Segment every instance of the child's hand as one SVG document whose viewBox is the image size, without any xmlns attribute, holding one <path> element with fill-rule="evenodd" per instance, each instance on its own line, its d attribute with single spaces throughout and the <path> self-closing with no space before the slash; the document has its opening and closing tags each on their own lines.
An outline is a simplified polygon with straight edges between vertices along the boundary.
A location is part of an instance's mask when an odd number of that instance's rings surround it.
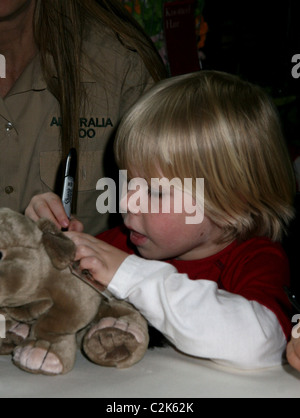
<svg viewBox="0 0 300 418">
<path fill-rule="evenodd" d="M 65 234 L 76 244 L 76 252 L 75 261 L 80 261 L 79 269 L 83 270 L 87 269 L 96 281 L 107 287 L 123 261 L 128 257 L 128 254 L 90 235 L 76 232 L 66 232 Z"/>
<path fill-rule="evenodd" d="M 287 358 L 291 366 L 295 368 L 296 370 L 300 371 L 300 338 L 294 338 L 292 337 L 287 346 L 286 352 Z"/>
<path fill-rule="evenodd" d="M 59 228 L 68 228 L 69 231 L 83 232 L 83 225 L 78 219 L 72 218 L 69 220 L 66 214 L 60 197 L 53 193 L 49 192 L 50 193 L 46 193 L 34 196 L 28 206 L 24 214 L 35 221 L 41 218 L 46 218 L 50 220 Z"/>
</svg>

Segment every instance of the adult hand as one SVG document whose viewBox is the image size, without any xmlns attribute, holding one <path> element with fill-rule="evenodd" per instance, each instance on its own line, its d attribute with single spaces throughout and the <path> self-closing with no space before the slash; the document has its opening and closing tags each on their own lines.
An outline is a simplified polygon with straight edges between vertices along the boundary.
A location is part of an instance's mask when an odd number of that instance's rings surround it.
<svg viewBox="0 0 300 418">
<path fill-rule="evenodd" d="M 83 225 L 80 221 L 75 218 L 68 219 L 61 200 L 59 196 L 51 192 L 43 194 L 37 195 L 33 197 L 30 203 L 25 211 L 25 215 L 35 221 L 39 220 L 41 218 L 46 218 L 50 220 L 59 228 L 63 228 L 72 231 L 83 232 Z"/>
<path fill-rule="evenodd" d="M 65 234 L 73 241 L 76 246 L 76 251 L 75 260 L 80 262 L 79 266 L 80 270 L 88 270 L 95 280 L 104 286 L 107 287 L 115 274 L 123 262 L 128 256 L 128 254 L 92 236 L 78 232 L 66 232 Z"/>
</svg>

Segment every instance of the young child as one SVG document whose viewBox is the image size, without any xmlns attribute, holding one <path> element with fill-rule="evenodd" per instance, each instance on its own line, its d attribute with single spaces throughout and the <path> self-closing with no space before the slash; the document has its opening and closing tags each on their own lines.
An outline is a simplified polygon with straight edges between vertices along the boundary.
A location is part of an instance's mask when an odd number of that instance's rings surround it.
<svg viewBox="0 0 300 418">
<path fill-rule="evenodd" d="M 132 108 L 121 123 L 115 145 L 116 160 L 121 170 L 127 170 L 128 180 L 143 178 L 150 188 L 139 189 L 139 199 L 148 197 L 148 210 L 138 210 L 138 201 L 133 190 L 128 190 L 127 200 L 121 203 L 125 226 L 108 231 L 97 238 L 77 232 L 66 233 L 77 245 L 77 258 L 82 269 L 88 269 L 95 278 L 118 298 L 127 300 L 142 312 L 151 325 L 160 330 L 177 349 L 192 356 L 208 358 L 225 365 L 246 369 L 269 367 L 280 364 L 291 329 L 288 300 L 282 288 L 289 285 L 289 268 L 287 258 L 278 242 L 293 216 L 294 174 L 284 142 L 277 113 L 262 89 L 231 75 L 210 70 L 169 79 L 159 83 Z M 154 187 L 153 178 L 173 180 L 193 179 L 193 189 L 181 189 L 183 203 L 188 195 L 192 194 L 193 199 L 181 212 L 174 210 L 176 185 L 167 192 Z M 196 179 L 204 179 L 204 216 L 201 223 L 187 222 L 193 207 L 196 212 L 202 201 L 196 188 Z M 162 205 L 166 195 L 170 200 L 170 211 L 163 211 Z M 160 210 L 150 212 L 154 201 Z"/>
</svg>

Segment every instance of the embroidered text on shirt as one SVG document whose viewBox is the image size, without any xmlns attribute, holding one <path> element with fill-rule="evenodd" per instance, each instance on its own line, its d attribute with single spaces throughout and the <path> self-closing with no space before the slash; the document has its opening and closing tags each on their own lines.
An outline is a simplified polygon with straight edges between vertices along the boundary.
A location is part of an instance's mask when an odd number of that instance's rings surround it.
<svg viewBox="0 0 300 418">
<path fill-rule="evenodd" d="M 79 136 L 81 139 L 86 138 L 93 139 L 96 135 L 96 129 L 99 128 L 113 127 L 114 126 L 112 122 L 111 118 L 100 118 L 96 117 L 86 118 L 82 117 L 79 121 Z M 55 126 L 61 127 L 62 125 L 62 118 L 60 117 L 56 117 L 54 116 L 50 124 L 50 127 Z"/>
</svg>

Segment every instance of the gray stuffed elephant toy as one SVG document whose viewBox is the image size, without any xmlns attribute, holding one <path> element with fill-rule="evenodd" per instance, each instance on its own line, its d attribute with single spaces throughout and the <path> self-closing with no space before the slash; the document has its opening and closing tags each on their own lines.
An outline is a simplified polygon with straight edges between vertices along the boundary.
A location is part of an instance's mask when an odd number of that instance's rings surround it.
<svg viewBox="0 0 300 418">
<path fill-rule="evenodd" d="M 3 208 L 0 212 L 0 314 L 5 317 L 6 327 L 6 336 L 0 340 L 0 354 L 12 354 L 13 362 L 22 369 L 29 372 L 50 375 L 64 374 L 70 371 L 74 364 L 78 347 L 82 349 L 88 358 L 95 363 L 105 366 L 128 367 L 139 361 L 143 357 L 149 342 L 147 323 L 140 313 L 131 305 L 113 298 L 107 299 L 97 291 L 74 275 L 71 267 L 74 261 L 75 249 L 74 244 L 48 220 L 42 219 L 36 223 L 19 213 Z"/>
</svg>

